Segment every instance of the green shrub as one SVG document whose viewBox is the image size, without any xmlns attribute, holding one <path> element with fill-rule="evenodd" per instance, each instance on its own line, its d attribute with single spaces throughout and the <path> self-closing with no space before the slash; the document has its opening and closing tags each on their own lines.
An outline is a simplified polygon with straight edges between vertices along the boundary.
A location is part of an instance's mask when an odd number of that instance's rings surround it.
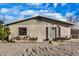
<svg viewBox="0 0 79 59">
<path fill-rule="evenodd" d="M 4 41 L 6 37 L 8 37 L 10 35 L 10 31 L 9 27 L 5 26 L 1 20 L 0 22 L 0 40 Z M 7 38 L 6 40 L 8 40 Z"/>
</svg>

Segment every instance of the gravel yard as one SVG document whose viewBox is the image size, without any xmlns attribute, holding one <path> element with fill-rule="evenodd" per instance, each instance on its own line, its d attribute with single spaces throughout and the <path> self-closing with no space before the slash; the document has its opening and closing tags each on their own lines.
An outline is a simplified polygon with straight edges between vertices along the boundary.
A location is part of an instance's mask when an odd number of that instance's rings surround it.
<svg viewBox="0 0 79 59">
<path fill-rule="evenodd" d="M 40 43 L 0 43 L 0 56 L 79 56 L 79 41 L 74 42 L 68 41 L 64 42 L 53 42 L 52 44 L 46 43 L 48 42 Z"/>
</svg>

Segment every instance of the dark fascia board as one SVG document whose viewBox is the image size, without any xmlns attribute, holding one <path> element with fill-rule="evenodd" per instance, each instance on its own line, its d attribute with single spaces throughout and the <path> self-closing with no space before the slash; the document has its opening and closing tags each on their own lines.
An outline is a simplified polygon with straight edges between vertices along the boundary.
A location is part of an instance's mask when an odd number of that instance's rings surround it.
<svg viewBox="0 0 79 59">
<path fill-rule="evenodd" d="M 74 25 L 74 23 L 67 22 L 58 20 L 52 19 L 47 17 L 41 16 L 37 16 L 33 17 L 26 19 L 18 21 L 11 23 L 5 25 L 8 26 L 14 24 L 25 21 L 29 20 L 40 17 L 44 18 L 49 19 L 52 21 L 64 23 L 70 25 Z"/>
</svg>

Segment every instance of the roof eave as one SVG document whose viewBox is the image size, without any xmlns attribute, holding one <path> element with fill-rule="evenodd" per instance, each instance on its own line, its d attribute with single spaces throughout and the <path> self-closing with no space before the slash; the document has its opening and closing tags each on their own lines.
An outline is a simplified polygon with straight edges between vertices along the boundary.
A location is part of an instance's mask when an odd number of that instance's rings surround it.
<svg viewBox="0 0 79 59">
<path fill-rule="evenodd" d="M 66 22 L 62 21 L 49 18 L 42 16 L 35 16 L 38 17 L 43 17 L 51 20 L 54 21 L 65 23 L 65 24 L 74 25 L 74 23 Z M 31 19 L 36 17 L 31 17 L 31 18 L 19 21 L 18 21 L 11 23 L 4 25 L 7 26 L 17 23 L 24 21 L 30 20 Z"/>
</svg>

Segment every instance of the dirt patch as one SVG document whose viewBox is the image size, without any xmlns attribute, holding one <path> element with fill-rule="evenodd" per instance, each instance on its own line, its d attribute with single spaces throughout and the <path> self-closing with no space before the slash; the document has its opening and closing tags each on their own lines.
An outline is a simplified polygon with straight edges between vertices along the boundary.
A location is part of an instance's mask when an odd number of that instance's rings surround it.
<svg viewBox="0 0 79 59">
<path fill-rule="evenodd" d="M 79 41 L 77 42 L 55 42 L 51 44 L 47 43 L 42 42 L 44 43 L 0 43 L 0 56 L 79 56 Z"/>
</svg>

